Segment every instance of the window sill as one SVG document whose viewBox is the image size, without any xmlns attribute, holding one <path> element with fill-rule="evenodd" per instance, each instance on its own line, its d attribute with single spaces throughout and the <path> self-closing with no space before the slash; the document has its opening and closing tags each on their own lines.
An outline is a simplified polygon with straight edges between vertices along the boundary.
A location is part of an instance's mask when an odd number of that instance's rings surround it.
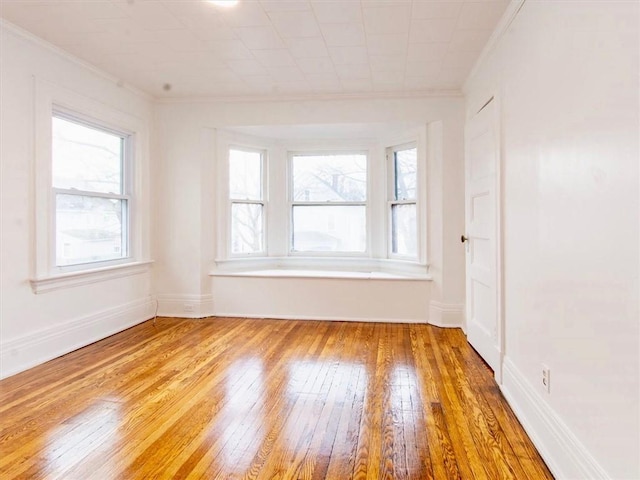
<svg viewBox="0 0 640 480">
<path fill-rule="evenodd" d="M 210 273 L 211 276 L 218 277 L 238 277 L 261 278 L 303 278 L 326 279 L 355 279 L 378 280 L 409 281 L 420 281 L 431 280 L 430 275 L 413 276 L 383 272 L 334 271 L 326 270 L 307 270 L 285 269 L 278 269 L 274 270 L 260 270 L 246 271 L 224 272 L 219 271 Z"/>
<path fill-rule="evenodd" d="M 221 260 L 216 261 L 216 269 L 209 274 L 215 277 L 251 277 L 274 278 L 320 278 L 343 279 L 394 280 L 431 280 L 427 265 L 404 261 L 385 259 L 360 258 L 276 257 L 262 257 L 241 259 Z"/>
<path fill-rule="evenodd" d="M 61 274 L 52 275 L 35 279 L 30 279 L 31 288 L 35 294 L 43 293 L 56 290 L 84 285 L 148 272 L 152 261 L 141 261 L 95 269 L 78 271 Z"/>
</svg>

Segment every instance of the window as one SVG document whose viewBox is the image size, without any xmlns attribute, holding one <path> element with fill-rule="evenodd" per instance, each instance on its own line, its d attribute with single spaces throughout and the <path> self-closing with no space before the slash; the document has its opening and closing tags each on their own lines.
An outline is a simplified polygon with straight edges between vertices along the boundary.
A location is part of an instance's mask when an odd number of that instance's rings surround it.
<svg viewBox="0 0 640 480">
<path fill-rule="evenodd" d="M 338 153 L 334 154 L 291 154 L 291 251 L 309 254 L 334 253 L 365 253 L 367 249 L 367 158 L 365 153 Z"/>
<path fill-rule="evenodd" d="M 131 200 L 130 181 L 130 134 L 115 131 L 61 112 L 55 112 L 52 118 L 52 185 L 54 197 L 54 221 L 55 267 L 61 267 L 119 260 L 129 256 L 129 224 Z"/>
<path fill-rule="evenodd" d="M 229 189 L 231 228 L 231 254 L 236 255 L 244 255 L 259 254 L 264 252 L 264 227 L 265 217 L 263 160 L 264 152 L 231 148 L 229 152 Z"/>
<path fill-rule="evenodd" d="M 237 131 L 215 131 L 215 174 L 217 178 L 215 270 L 221 273 L 272 270 L 378 272 L 424 276 L 428 270 L 426 250 L 426 175 L 427 155 L 426 128 L 417 128 L 398 135 L 379 135 L 379 125 L 370 128 L 376 133 L 360 138 L 350 138 L 351 124 L 345 124 L 345 131 L 328 138 L 337 127 L 327 126 L 243 127 Z M 358 124 L 355 132 L 370 131 Z M 289 131 L 292 137 L 280 135 Z"/>
<path fill-rule="evenodd" d="M 390 199 L 389 203 L 390 209 L 391 238 L 390 255 L 415 259 L 418 255 L 417 193 L 417 148 L 413 145 L 391 148 L 390 162 L 391 180 Z"/>
</svg>

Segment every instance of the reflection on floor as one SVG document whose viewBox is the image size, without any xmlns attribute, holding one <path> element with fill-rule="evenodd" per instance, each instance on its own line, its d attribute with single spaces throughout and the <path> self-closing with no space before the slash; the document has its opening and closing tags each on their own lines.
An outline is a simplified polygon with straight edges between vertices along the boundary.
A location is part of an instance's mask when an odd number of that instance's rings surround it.
<svg viewBox="0 0 640 480">
<path fill-rule="evenodd" d="M 38 367 L 0 382 L 0 478 L 126 479 L 161 478 L 403 479 L 543 479 L 552 477 L 500 393 L 488 368 L 468 345 L 462 332 L 423 325 L 232 319 L 198 320 L 162 319 L 148 322 Z"/>
</svg>

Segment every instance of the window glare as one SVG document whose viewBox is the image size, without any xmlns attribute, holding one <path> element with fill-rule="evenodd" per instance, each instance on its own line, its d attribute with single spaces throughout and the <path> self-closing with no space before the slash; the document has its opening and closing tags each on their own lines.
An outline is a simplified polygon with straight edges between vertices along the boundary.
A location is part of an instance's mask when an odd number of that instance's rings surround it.
<svg viewBox="0 0 640 480">
<path fill-rule="evenodd" d="M 293 250 L 300 252 L 366 252 L 366 206 L 309 206 L 295 205 L 293 209 Z"/>
<path fill-rule="evenodd" d="M 55 188 L 119 194 L 123 193 L 122 167 L 124 139 L 120 136 L 104 131 L 54 116 L 52 120 L 52 180 Z"/>
<path fill-rule="evenodd" d="M 230 149 L 229 154 L 229 190 L 231 199 L 242 200 L 262 200 L 262 153 L 256 152 Z"/>
<path fill-rule="evenodd" d="M 367 157 L 363 154 L 330 154 L 326 155 L 295 155 L 292 159 L 293 181 L 293 201 L 300 201 L 345 202 L 350 201 L 365 202 L 367 197 Z"/>
<path fill-rule="evenodd" d="M 264 250 L 263 243 L 263 207 L 261 204 L 249 203 L 233 203 L 231 210 L 231 248 L 233 254 L 247 254 L 260 252 Z"/>
<path fill-rule="evenodd" d="M 412 148 L 394 152 L 395 193 L 395 200 L 411 200 L 416 198 L 417 170 L 417 148 Z"/>
<path fill-rule="evenodd" d="M 57 194 L 56 199 L 56 266 L 62 266 L 119 259 L 127 256 L 125 234 L 127 200 L 64 194 Z"/>
<path fill-rule="evenodd" d="M 397 204 L 392 206 L 392 252 L 395 254 L 413 257 L 417 257 L 417 209 L 415 204 Z"/>
</svg>

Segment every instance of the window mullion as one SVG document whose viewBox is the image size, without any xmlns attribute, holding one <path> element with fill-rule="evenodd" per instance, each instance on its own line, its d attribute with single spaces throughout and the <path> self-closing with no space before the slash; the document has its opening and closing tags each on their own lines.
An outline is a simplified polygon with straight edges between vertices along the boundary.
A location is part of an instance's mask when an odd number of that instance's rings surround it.
<svg viewBox="0 0 640 480">
<path fill-rule="evenodd" d="M 75 189 L 71 189 L 55 188 L 54 186 L 53 191 L 56 196 L 60 194 L 77 196 L 96 197 L 102 198 L 122 200 L 129 200 L 132 196 L 125 194 L 121 194 L 105 193 L 101 192 L 80 190 Z"/>
<path fill-rule="evenodd" d="M 290 203 L 293 206 L 363 206 L 367 206 L 367 202 L 309 202 L 295 201 Z"/>
<path fill-rule="evenodd" d="M 417 202 L 414 198 L 414 200 L 392 200 L 388 202 L 388 205 L 412 205 L 417 204 Z"/>
<path fill-rule="evenodd" d="M 264 206 L 265 202 L 261 200 L 257 200 L 237 199 L 230 199 L 231 204 L 232 203 L 239 204 L 258 204 Z"/>
</svg>

